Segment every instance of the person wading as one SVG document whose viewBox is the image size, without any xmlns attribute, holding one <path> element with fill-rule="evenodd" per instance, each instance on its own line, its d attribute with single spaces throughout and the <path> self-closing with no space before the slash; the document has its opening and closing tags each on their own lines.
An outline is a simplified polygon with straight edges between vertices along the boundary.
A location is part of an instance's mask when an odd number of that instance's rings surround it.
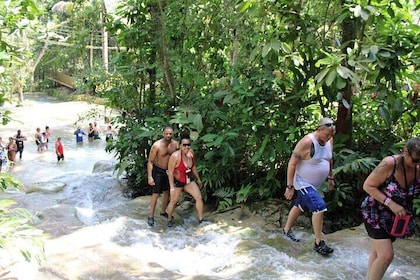
<svg viewBox="0 0 420 280">
<path fill-rule="evenodd" d="M 177 141 L 173 140 L 173 129 L 170 127 L 166 127 L 163 132 L 163 138 L 153 143 L 149 154 L 147 167 L 148 179 L 148 183 L 152 188 L 152 194 L 150 202 L 150 210 L 147 222 L 150 227 L 154 227 L 154 213 L 159 196 L 163 193 L 162 204 L 162 209 L 160 215 L 167 217 L 166 210 L 169 199 L 169 184 L 167 171 L 169 159 L 172 153 L 173 153 L 178 149 L 179 145 Z"/>
</svg>

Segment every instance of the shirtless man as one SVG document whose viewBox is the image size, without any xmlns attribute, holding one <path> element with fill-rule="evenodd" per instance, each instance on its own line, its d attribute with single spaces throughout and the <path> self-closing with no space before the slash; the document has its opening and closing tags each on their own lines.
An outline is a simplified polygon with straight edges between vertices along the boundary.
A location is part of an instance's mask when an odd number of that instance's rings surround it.
<svg viewBox="0 0 420 280">
<path fill-rule="evenodd" d="M 34 135 L 35 142 L 37 146 L 37 151 L 40 152 L 41 150 L 41 139 L 42 133 L 41 135 L 41 130 L 38 126 L 38 128 L 36 128 L 36 131 Z"/>
<path fill-rule="evenodd" d="M 149 155 L 147 167 L 148 179 L 148 183 L 152 188 L 152 195 L 150 203 L 150 212 L 147 221 L 150 227 L 154 227 L 154 214 L 158 198 L 163 192 L 162 207 L 161 215 L 167 218 L 166 209 L 169 199 L 169 184 L 167 171 L 169 159 L 172 153 L 178 149 L 179 145 L 177 141 L 173 140 L 173 129 L 170 127 L 166 127 L 163 132 L 163 138 L 155 142 L 152 146 Z"/>
</svg>

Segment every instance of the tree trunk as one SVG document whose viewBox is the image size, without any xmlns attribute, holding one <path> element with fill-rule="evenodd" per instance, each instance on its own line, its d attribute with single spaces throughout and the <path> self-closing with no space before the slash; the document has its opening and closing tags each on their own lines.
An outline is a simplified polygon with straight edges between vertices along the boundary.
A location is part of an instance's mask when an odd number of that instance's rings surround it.
<svg viewBox="0 0 420 280">
<path fill-rule="evenodd" d="M 105 4 L 104 0 L 102 1 L 101 10 L 101 24 L 102 44 L 102 50 L 103 66 L 105 70 L 105 73 L 108 73 L 108 33 L 105 28 L 106 16 L 107 13 Z"/>
<path fill-rule="evenodd" d="M 337 133 L 347 135 L 348 137 L 346 144 L 351 148 L 352 140 L 352 133 L 353 129 L 352 120 L 352 107 L 353 91 L 353 87 L 349 81 L 347 81 L 347 85 L 342 91 L 342 101 L 339 105 L 338 109 L 337 124 Z M 354 45 L 356 37 L 356 26 L 355 21 L 350 18 L 345 18 L 342 23 L 342 51 L 345 55 L 347 47 L 354 48 Z M 341 0 L 341 4 L 344 9 L 347 1 Z M 356 70 L 349 65 L 344 65 L 353 71 Z"/>
<path fill-rule="evenodd" d="M 176 99 L 175 83 L 174 78 L 170 65 L 170 60 L 168 54 L 168 50 L 165 33 L 164 18 L 164 10 L 167 3 L 159 1 L 157 5 L 152 5 L 155 23 L 154 27 L 157 51 L 159 55 L 160 62 L 162 66 L 163 72 L 163 86 L 166 93 L 170 95 L 176 104 L 177 97 Z"/>
</svg>

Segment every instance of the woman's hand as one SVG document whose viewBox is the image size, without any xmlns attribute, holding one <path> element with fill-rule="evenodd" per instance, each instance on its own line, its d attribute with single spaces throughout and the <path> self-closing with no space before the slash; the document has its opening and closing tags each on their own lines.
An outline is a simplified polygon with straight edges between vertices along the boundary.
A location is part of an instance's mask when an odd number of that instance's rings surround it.
<svg viewBox="0 0 420 280">
<path fill-rule="evenodd" d="M 397 203 L 393 201 L 391 201 L 388 206 L 391 210 L 396 216 L 404 216 L 406 215 L 406 211 L 405 211 L 404 207 L 403 207 Z"/>
</svg>

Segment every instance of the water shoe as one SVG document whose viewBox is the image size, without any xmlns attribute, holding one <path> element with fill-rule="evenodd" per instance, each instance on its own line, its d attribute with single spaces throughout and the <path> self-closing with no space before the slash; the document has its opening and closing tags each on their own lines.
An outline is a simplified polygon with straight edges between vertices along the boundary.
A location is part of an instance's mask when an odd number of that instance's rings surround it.
<svg viewBox="0 0 420 280">
<path fill-rule="evenodd" d="M 152 217 L 148 217 L 147 220 L 148 225 L 151 227 L 155 226 L 154 225 L 154 218 Z"/>
<path fill-rule="evenodd" d="M 318 253 L 325 256 L 333 252 L 334 250 L 325 244 L 325 241 L 321 240 L 319 243 L 319 244 L 314 243 L 313 249 Z"/>
<path fill-rule="evenodd" d="M 283 234 L 287 236 L 290 239 L 295 242 L 299 242 L 300 241 L 295 235 L 292 231 L 292 230 L 287 231 L 289 232 L 285 232 L 283 229 Z"/>
</svg>

